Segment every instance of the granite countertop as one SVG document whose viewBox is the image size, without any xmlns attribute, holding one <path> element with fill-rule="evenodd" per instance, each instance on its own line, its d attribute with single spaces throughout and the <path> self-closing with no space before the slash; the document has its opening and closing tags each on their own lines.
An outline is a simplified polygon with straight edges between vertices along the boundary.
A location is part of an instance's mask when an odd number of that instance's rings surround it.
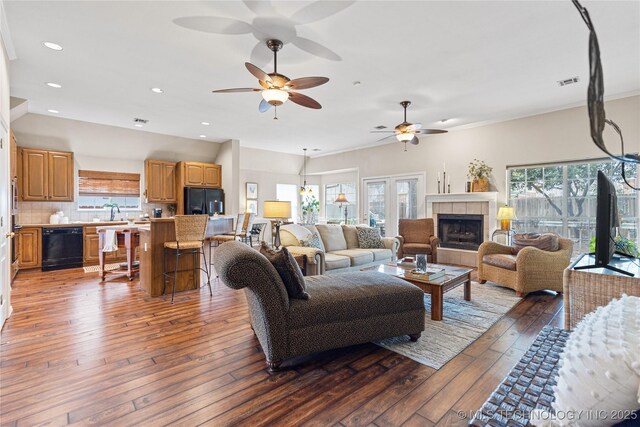
<svg viewBox="0 0 640 427">
<path fill-rule="evenodd" d="M 34 227 L 54 227 L 52 228 L 59 227 L 97 226 L 108 226 L 125 225 L 129 223 L 126 221 L 104 221 L 96 222 L 90 221 L 92 222 L 74 222 L 66 224 L 20 224 L 23 228 Z M 135 225 L 144 224 L 149 224 L 149 221 L 135 221 Z"/>
</svg>

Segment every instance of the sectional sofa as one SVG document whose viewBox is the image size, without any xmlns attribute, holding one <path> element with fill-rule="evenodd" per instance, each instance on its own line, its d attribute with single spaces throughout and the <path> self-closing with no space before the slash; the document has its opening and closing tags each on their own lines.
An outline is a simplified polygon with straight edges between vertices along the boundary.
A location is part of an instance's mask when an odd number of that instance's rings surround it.
<svg viewBox="0 0 640 427">
<path fill-rule="evenodd" d="M 323 224 L 302 226 L 297 224 L 290 224 L 280 227 L 281 244 L 294 254 L 306 254 L 308 259 L 307 275 L 317 275 L 360 270 L 364 268 L 388 262 L 395 260 L 399 244 L 398 238 L 381 238 L 385 248 L 366 249 L 360 247 L 358 237 L 356 225 Z M 313 240 L 313 235 L 318 236 L 319 247 L 302 246 Z"/>
</svg>

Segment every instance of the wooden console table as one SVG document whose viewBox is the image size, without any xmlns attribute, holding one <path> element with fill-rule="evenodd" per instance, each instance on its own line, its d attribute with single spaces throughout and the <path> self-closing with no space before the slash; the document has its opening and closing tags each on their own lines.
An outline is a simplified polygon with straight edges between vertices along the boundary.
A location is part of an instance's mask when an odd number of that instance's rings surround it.
<svg viewBox="0 0 640 427">
<path fill-rule="evenodd" d="M 575 270 L 574 267 L 594 264 L 594 257 L 587 254 L 581 254 L 564 272 L 563 281 L 565 324 L 565 330 L 571 330 L 587 314 L 593 311 L 598 307 L 606 305 L 615 298 L 619 298 L 623 294 L 640 296 L 640 268 L 638 264 L 640 260 L 624 258 L 612 259 L 611 264 L 618 268 L 634 273 L 634 277 L 627 276 L 611 271 L 600 268 L 585 270 Z"/>
</svg>

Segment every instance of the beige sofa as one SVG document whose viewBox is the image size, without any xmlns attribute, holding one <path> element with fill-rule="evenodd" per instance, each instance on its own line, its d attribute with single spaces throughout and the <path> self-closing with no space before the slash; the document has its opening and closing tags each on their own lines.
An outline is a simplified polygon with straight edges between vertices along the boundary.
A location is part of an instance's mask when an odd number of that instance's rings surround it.
<svg viewBox="0 0 640 427">
<path fill-rule="evenodd" d="M 307 275 L 317 275 L 360 270 L 364 268 L 377 265 L 395 260 L 399 243 L 398 238 L 382 238 L 385 249 L 363 249 L 359 248 L 356 225 L 324 224 L 304 226 L 296 224 L 282 226 L 280 230 L 281 244 L 294 254 L 306 254 L 308 259 Z M 310 247 L 301 246 L 300 240 L 306 240 L 313 234 L 319 235 L 321 249 Z"/>
</svg>

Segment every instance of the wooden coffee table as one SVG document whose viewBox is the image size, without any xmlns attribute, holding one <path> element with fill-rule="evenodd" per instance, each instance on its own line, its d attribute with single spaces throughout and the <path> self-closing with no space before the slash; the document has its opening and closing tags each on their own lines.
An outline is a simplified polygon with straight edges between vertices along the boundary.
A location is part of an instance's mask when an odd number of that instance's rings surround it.
<svg viewBox="0 0 640 427">
<path fill-rule="evenodd" d="M 411 283 L 417 286 L 425 292 L 431 295 L 431 319 L 437 321 L 441 321 L 443 317 L 443 294 L 448 291 L 462 284 L 464 285 L 464 299 L 470 302 L 471 294 L 471 275 L 472 269 L 434 264 L 429 264 L 429 268 L 441 268 L 445 270 L 445 275 L 432 281 L 426 282 L 414 280 L 405 277 L 404 273 L 411 268 L 397 266 L 394 264 L 382 264 L 382 265 L 366 268 L 361 271 L 375 271 L 395 276 Z"/>
</svg>

